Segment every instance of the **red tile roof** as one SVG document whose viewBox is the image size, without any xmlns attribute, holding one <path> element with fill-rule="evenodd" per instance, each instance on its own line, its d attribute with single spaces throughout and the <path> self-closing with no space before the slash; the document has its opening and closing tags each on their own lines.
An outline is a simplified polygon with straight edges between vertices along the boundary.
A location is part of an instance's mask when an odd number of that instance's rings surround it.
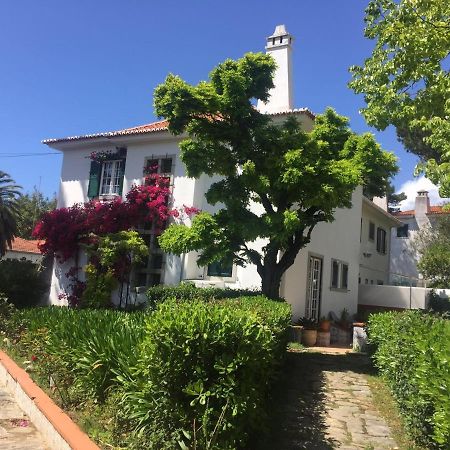
<svg viewBox="0 0 450 450">
<path fill-rule="evenodd" d="M 30 253 L 40 254 L 41 253 L 38 247 L 38 244 L 42 241 L 36 240 L 27 240 L 17 237 L 16 237 L 12 243 L 12 247 L 11 251 Z"/>
<path fill-rule="evenodd" d="M 87 140 L 105 137 L 116 137 L 152 133 L 160 131 L 166 131 L 168 128 L 168 120 L 159 121 L 116 131 L 105 132 L 92 134 L 73 136 L 64 138 L 48 139 L 42 141 L 43 144 L 51 144 L 75 141 Z M 300 108 L 287 111 L 271 114 L 275 116 L 293 114 L 304 114 L 314 120 L 315 116 L 308 108 Z"/>
<path fill-rule="evenodd" d="M 434 206 L 430 206 L 430 208 L 427 214 L 429 215 L 442 214 L 450 214 L 450 211 L 443 210 L 443 206 L 436 205 Z M 414 216 L 415 214 L 415 210 L 404 210 L 406 211 L 402 211 L 391 213 L 395 216 Z"/>
<path fill-rule="evenodd" d="M 429 211 L 428 214 L 450 214 L 450 211 L 448 210 L 444 210 L 442 206 L 431 206 Z"/>
</svg>

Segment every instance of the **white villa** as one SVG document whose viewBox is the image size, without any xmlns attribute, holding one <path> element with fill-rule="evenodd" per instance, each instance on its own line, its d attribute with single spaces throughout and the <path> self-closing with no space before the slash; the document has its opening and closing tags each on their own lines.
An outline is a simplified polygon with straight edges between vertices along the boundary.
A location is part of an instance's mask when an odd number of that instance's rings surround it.
<svg viewBox="0 0 450 450">
<path fill-rule="evenodd" d="M 435 205 L 431 205 L 429 196 L 427 191 L 418 191 L 415 201 L 414 209 L 393 213 L 397 219 L 401 222 L 400 226 L 392 229 L 391 238 L 391 253 L 390 280 L 391 284 L 421 286 L 424 282 L 423 278 L 417 268 L 418 256 L 413 244 L 415 238 L 418 232 L 427 228 L 433 228 L 438 218 L 450 213 L 444 210 L 442 206 Z"/>
<path fill-rule="evenodd" d="M 353 208 L 336 210 L 334 223 L 321 223 L 314 230 L 310 244 L 300 251 L 294 264 L 286 273 L 282 282 L 281 293 L 292 306 L 294 317 L 305 316 L 318 318 L 333 310 L 338 315 L 344 308 L 352 314 L 358 309 L 358 283 L 384 283 L 388 281 L 390 240 L 390 227 L 399 225 L 398 220 L 362 195 L 362 189 L 358 187 L 353 194 Z M 58 207 L 66 207 L 95 198 L 106 201 L 115 196 L 125 196 L 132 186 L 143 182 L 143 167 L 150 159 L 159 162 L 159 172 L 171 177 L 174 207 L 189 205 L 208 211 L 213 209 L 207 203 L 204 195 L 212 181 L 204 175 L 199 179 L 188 178 L 183 164 L 180 159 L 179 143 L 183 136 L 175 137 L 168 132 L 166 121 L 160 121 L 123 130 L 42 141 L 47 145 L 63 153 L 63 158 Z M 198 255 L 194 252 L 179 256 L 163 253 L 157 247 L 152 231 L 142 231 L 150 249 L 148 263 L 135 274 L 135 287 L 155 285 L 160 283 L 173 285 L 185 280 L 194 280 L 198 284 L 210 284 L 233 288 L 260 288 L 260 281 L 254 265 L 223 267 L 217 263 L 204 268 L 197 265 Z M 266 41 L 266 51 L 273 56 L 278 65 L 269 103 L 257 105 L 261 111 L 272 116 L 277 121 L 293 115 L 307 131 L 313 129 L 315 116 L 306 108 L 294 109 L 293 98 L 292 53 L 293 38 L 281 24 Z M 53 304 L 63 304 L 58 295 L 66 290 L 68 281 L 64 275 L 70 265 L 62 266 L 55 261 L 49 302 Z M 92 151 L 111 151 L 118 154 L 117 159 L 94 164 L 88 158 Z M 263 242 L 252 242 L 253 247 L 260 248 Z"/>
</svg>

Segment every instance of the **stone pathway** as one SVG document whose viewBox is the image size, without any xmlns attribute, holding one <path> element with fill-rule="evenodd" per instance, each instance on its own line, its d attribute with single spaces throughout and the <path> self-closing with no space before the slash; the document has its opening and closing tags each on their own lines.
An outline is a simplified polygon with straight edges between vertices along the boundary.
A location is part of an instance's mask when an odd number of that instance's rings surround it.
<svg viewBox="0 0 450 450">
<path fill-rule="evenodd" d="M 365 355 L 353 354 L 324 354 L 312 352 L 304 353 L 290 352 L 288 356 L 288 367 L 282 384 L 287 387 L 281 388 L 274 407 L 271 437 L 261 448 L 283 450 L 306 449 L 311 450 L 342 449 L 385 450 L 398 448 L 390 433 L 388 426 L 375 409 L 372 403 L 372 395 L 365 376 L 372 371 L 371 363 Z"/>
<path fill-rule="evenodd" d="M 0 449 L 5 450 L 47 450 L 49 449 L 41 435 L 32 424 L 29 419 L 18 406 L 11 395 L 4 387 L 0 385 Z"/>
</svg>

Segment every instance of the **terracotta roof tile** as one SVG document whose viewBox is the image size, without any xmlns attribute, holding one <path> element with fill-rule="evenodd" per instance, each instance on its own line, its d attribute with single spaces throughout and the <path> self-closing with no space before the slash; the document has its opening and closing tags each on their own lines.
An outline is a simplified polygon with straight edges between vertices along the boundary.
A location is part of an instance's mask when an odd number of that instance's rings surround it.
<svg viewBox="0 0 450 450">
<path fill-rule="evenodd" d="M 429 211 L 428 214 L 450 214 L 450 211 L 445 211 L 443 208 L 443 206 L 431 206 Z"/>
<path fill-rule="evenodd" d="M 391 213 L 395 216 L 399 216 L 414 215 L 415 210 L 404 210 L 406 211 L 401 211 Z"/>
<path fill-rule="evenodd" d="M 441 214 L 450 214 L 450 211 L 445 211 L 442 206 L 436 205 L 434 206 L 430 206 L 429 212 L 427 213 L 428 215 Z M 392 213 L 395 216 L 414 216 L 415 214 L 415 210 L 406 210 L 404 211 L 400 211 Z"/>
<path fill-rule="evenodd" d="M 73 136 L 64 138 L 48 139 L 42 141 L 43 144 L 51 144 L 75 141 L 87 140 L 105 137 L 116 137 L 152 133 L 160 131 L 166 131 L 168 128 L 168 121 L 164 120 L 116 131 L 105 132 L 92 134 Z M 304 114 L 314 120 L 315 116 L 308 108 L 299 108 L 297 109 L 270 114 L 274 116 L 292 114 Z"/>
<path fill-rule="evenodd" d="M 38 247 L 38 244 L 42 241 L 36 240 L 27 240 L 17 237 L 16 237 L 12 243 L 12 251 L 41 254 L 39 253 L 41 253 Z"/>
</svg>

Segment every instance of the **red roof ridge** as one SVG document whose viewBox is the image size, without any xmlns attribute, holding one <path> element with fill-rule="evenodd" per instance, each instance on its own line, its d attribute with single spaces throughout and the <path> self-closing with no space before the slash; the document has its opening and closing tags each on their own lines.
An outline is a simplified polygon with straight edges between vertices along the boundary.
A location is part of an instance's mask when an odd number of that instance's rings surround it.
<svg viewBox="0 0 450 450">
<path fill-rule="evenodd" d="M 41 142 L 47 145 L 59 143 L 94 139 L 104 137 L 116 137 L 130 135 L 135 135 L 151 133 L 161 131 L 168 131 L 168 120 L 160 120 L 158 121 L 123 129 L 121 130 L 73 136 L 62 138 L 45 139 Z M 275 116 L 293 114 L 304 114 L 314 120 L 315 116 L 308 108 L 298 108 L 295 109 L 269 114 Z"/>
<path fill-rule="evenodd" d="M 427 213 L 428 215 L 439 214 L 450 214 L 450 210 L 444 210 L 443 206 L 441 205 L 433 205 L 431 206 L 430 206 L 428 211 Z M 413 208 L 412 210 L 408 210 L 395 212 L 391 213 L 395 216 L 405 216 L 410 215 L 414 216 L 415 215 L 415 211 Z"/>
</svg>

